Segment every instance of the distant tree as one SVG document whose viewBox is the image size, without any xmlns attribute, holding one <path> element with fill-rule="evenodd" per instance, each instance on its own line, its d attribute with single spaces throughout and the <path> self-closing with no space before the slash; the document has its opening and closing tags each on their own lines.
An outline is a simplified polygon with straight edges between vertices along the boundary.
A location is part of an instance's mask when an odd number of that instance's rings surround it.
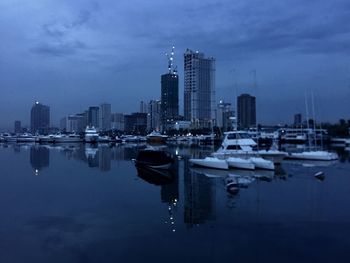
<svg viewBox="0 0 350 263">
<path fill-rule="evenodd" d="M 345 119 L 341 119 L 340 118 L 339 123 L 341 126 L 345 126 L 346 122 L 345 123 Z"/>
</svg>

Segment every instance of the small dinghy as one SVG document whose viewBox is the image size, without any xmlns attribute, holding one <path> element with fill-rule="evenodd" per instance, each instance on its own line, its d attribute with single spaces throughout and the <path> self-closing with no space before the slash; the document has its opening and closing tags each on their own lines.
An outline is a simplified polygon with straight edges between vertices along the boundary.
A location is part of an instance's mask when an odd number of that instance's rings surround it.
<svg viewBox="0 0 350 263">
<path fill-rule="evenodd" d="M 320 171 L 316 173 L 314 174 L 316 175 L 314 175 L 316 179 L 323 181 L 325 179 L 325 175 L 324 172 Z"/>
<path fill-rule="evenodd" d="M 218 169 L 228 170 L 228 162 L 227 164 L 226 160 L 222 160 L 215 157 L 207 157 L 203 159 L 189 159 L 189 162 L 197 166 L 209 168 Z"/>
<path fill-rule="evenodd" d="M 234 195 L 238 194 L 239 190 L 239 185 L 236 179 L 237 178 L 229 177 L 227 178 L 226 179 L 226 191 L 231 194 Z"/>
<path fill-rule="evenodd" d="M 229 166 L 229 167 L 239 169 L 253 170 L 255 169 L 255 165 L 254 164 L 250 159 L 246 159 L 235 157 L 230 157 L 226 160 Z"/>
<path fill-rule="evenodd" d="M 275 170 L 275 166 L 273 162 L 262 158 L 260 157 L 251 157 L 250 159 L 255 166 L 256 169 L 273 170 Z"/>
</svg>

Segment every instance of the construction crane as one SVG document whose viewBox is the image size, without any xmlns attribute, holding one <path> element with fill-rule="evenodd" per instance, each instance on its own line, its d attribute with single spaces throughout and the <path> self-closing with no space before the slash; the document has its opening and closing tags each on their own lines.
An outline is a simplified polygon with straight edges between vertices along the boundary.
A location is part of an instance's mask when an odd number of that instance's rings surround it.
<svg viewBox="0 0 350 263">
<path fill-rule="evenodd" d="M 177 66 L 174 65 L 174 59 L 175 51 L 174 53 L 175 47 L 173 46 L 171 51 L 169 55 L 169 53 L 165 53 L 166 56 L 168 61 L 168 72 L 171 74 L 177 74 Z"/>
</svg>

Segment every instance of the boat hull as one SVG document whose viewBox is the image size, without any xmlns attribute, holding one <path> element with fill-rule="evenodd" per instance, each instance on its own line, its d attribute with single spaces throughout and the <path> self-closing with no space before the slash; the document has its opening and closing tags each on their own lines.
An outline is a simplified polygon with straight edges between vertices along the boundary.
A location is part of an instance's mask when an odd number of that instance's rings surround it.
<svg viewBox="0 0 350 263">
<path fill-rule="evenodd" d="M 255 165 L 249 160 L 244 159 L 240 158 L 232 158 L 232 157 L 227 159 L 227 164 L 228 162 L 229 167 L 238 169 L 253 170 L 255 169 Z"/>
<path fill-rule="evenodd" d="M 215 161 L 213 157 L 209 159 L 207 158 L 203 159 L 191 159 L 189 160 L 192 164 L 197 166 L 209 168 L 216 169 L 228 170 L 228 164 L 225 160 L 221 160 L 214 158 L 216 159 Z"/>
</svg>

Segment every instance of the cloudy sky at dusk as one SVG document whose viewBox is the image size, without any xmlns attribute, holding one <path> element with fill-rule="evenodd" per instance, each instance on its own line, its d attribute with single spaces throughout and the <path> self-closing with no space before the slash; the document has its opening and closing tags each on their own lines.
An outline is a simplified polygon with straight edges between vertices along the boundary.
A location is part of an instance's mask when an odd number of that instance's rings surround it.
<svg viewBox="0 0 350 263">
<path fill-rule="evenodd" d="M 36 1 L 2 0 L 0 4 L 0 88 L 0 110 L 1 114 L 0 129 L 12 129 L 14 119 L 22 120 L 23 124 L 28 124 L 31 105 L 37 100 L 51 107 L 52 124 L 58 125 L 58 120 L 65 115 L 82 112 L 89 106 L 97 105 L 102 102 L 112 103 L 112 112 L 137 112 L 140 100 L 160 99 L 160 75 L 166 72 L 167 62 L 164 54 L 175 44 L 176 50 L 175 59 L 179 69 L 180 81 L 180 113 L 183 107 L 183 54 L 186 48 L 201 51 L 216 58 L 216 100 L 223 99 L 232 103 L 235 94 L 245 92 L 257 94 L 258 104 L 258 122 L 269 124 L 291 122 L 294 113 L 305 112 L 305 93 L 315 93 L 316 116 L 319 120 L 336 122 L 339 118 L 350 119 L 350 22 L 350 2 L 346 0 L 320 0 L 316 1 L 288 0 L 244 0 L 196 1 L 180 0 L 174 1 L 154 0 L 150 1 L 138 0 L 121 1 L 103 0 L 96 1 L 80 0 L 41 0 Z M 257 88 L 253 87 L 253 70 L 256 71 Z"/>
</svg>

